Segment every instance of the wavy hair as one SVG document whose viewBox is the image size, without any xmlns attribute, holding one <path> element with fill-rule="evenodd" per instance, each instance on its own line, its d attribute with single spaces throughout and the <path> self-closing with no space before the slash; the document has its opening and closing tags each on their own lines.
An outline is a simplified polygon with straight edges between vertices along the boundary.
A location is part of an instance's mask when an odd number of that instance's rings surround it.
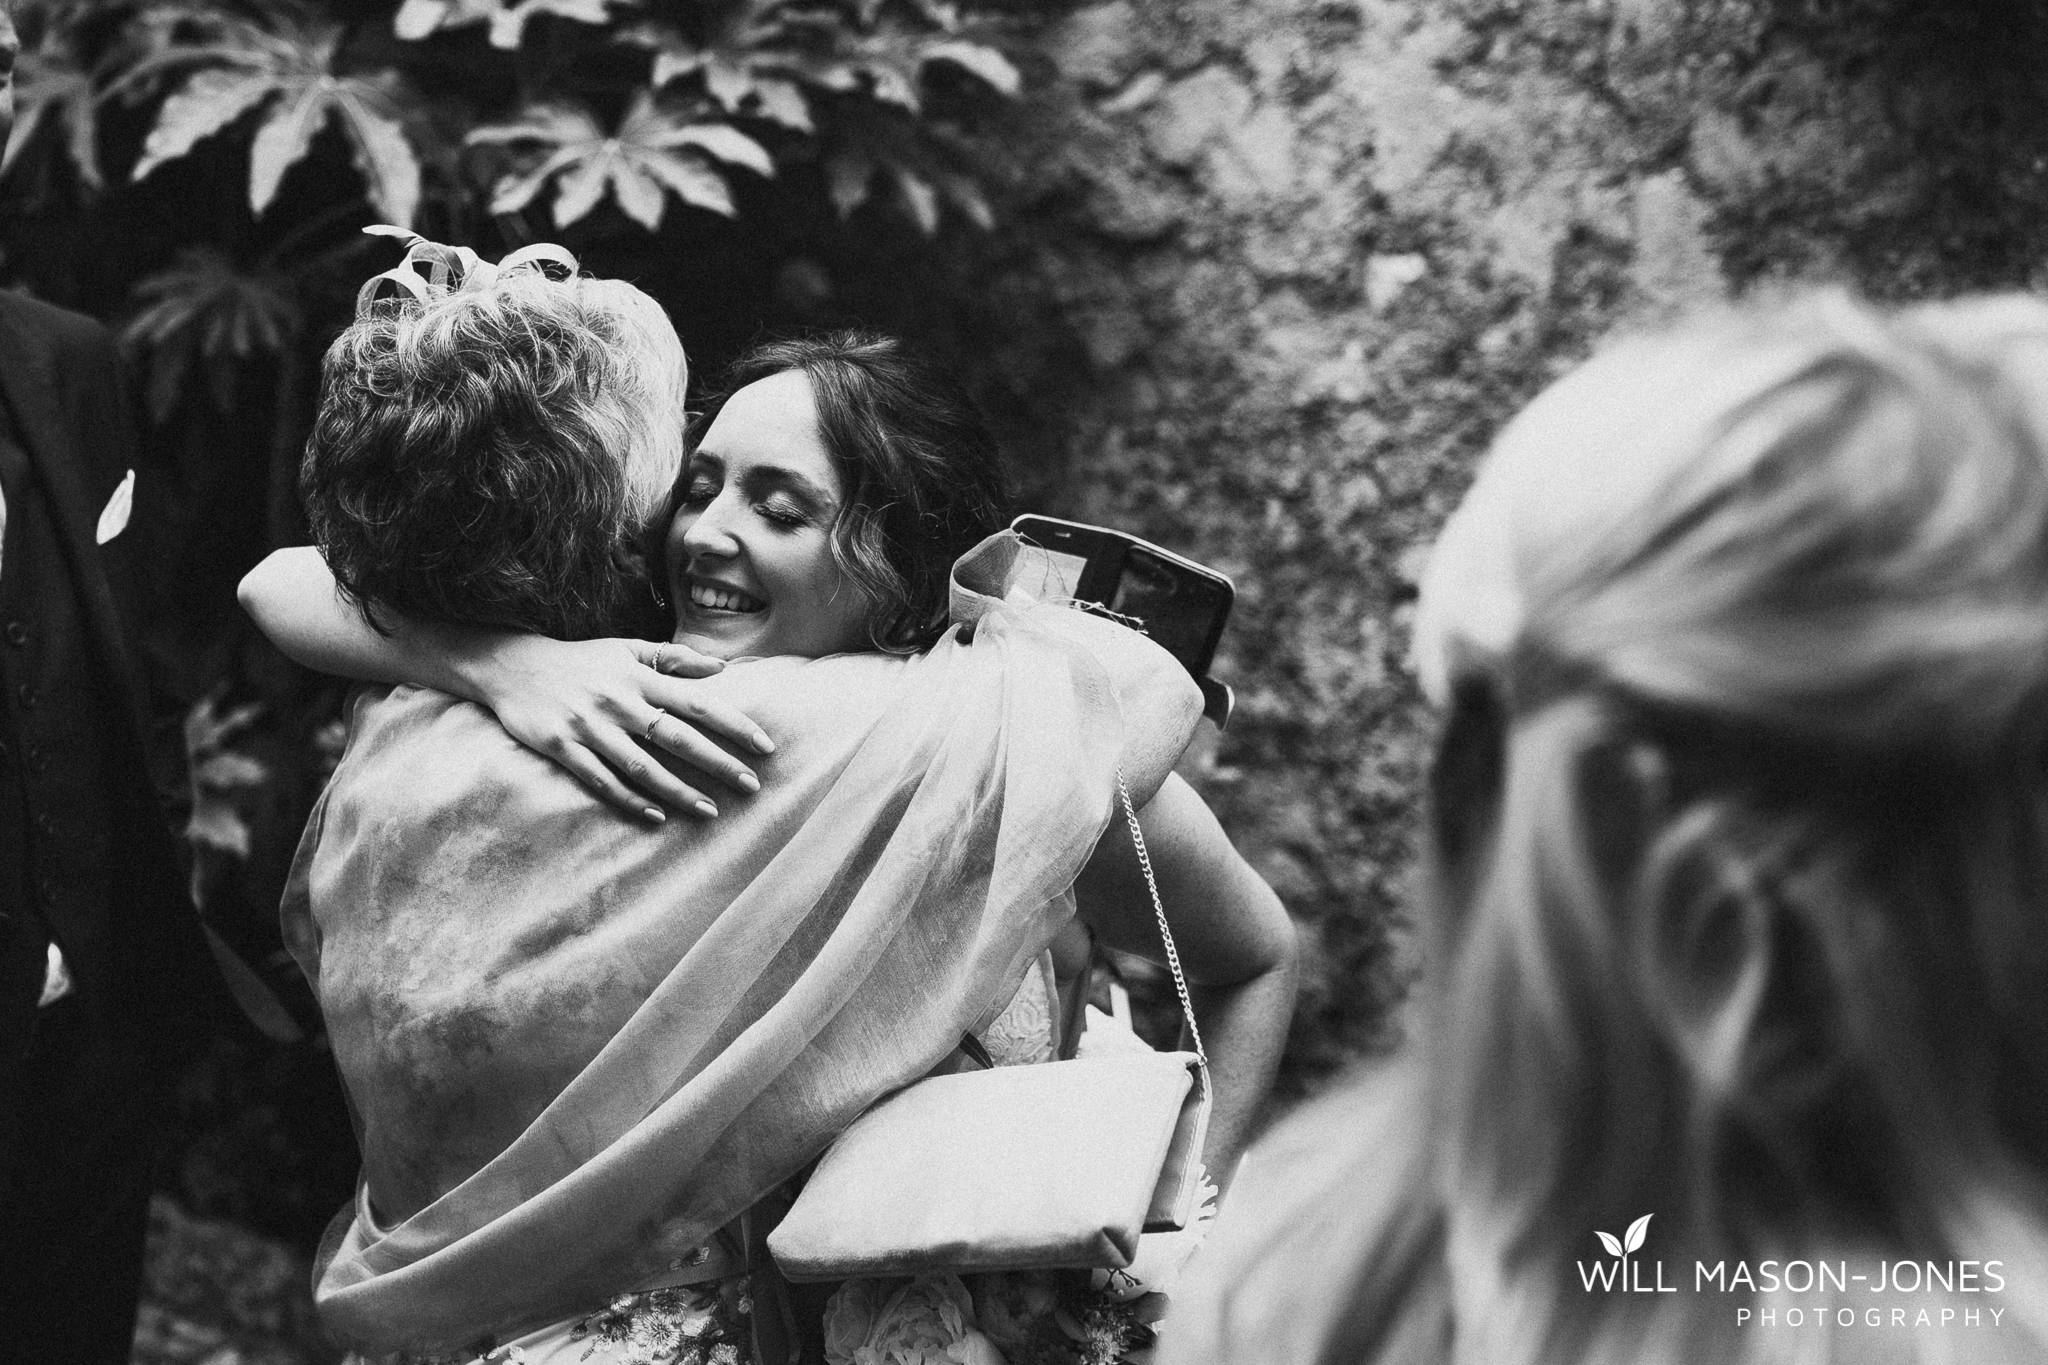
<svg viewBox="0 0 2048 1365">
<path fill-rule="evenodd" d="M 337 581 L 375 627 L 374 606 L 432 619 L 580 639 L 632 631 L 648 591 L 641 536 L 681 468 L 687 370 L 680 342 L 658 302 L 622 280 L 551 280 L 535 271 L 509 271 L 436 298 L 377 303 L 331 345 L 324 359 L 320 409 L 301 464 L 301 484 L 313 533 Z"/>
<path fill-rule="evenodd" d="M 869 641 L 882 652 L 911 653 L 930 647 L 947 627 L 951 568 L 956 558 L 1011 520 L 1011 495 L 995 440 L 979 410 L 952 377 L 894 337 L 851 329 L 761 343 L 738 357 L 725 372 L 696 430 L 707 430 L 726 400 L 745 386 L 787 371 L 801 372 L 811 384 L 821 439 L 847 490 L 828 542 L 836 563 L 872 605 Z M 663 534 L 685 491 L 678 483 L 650 541 L 650 558 L 658 564 Z"/>
<path fill-rule="evenodd" d="M 1692 1292 L 1691 1264 L 1794 1258 L 2003 1261 L 2006 1350 L 2048 1344 L 2048 490 L 2048 306 L 2004 297 L 1882 313 L 1836 293 L 1723 314 L 1610 352 L 1553 388 L 1508 429 L 1434 555 L 1417 635 L 1425 672 L 1449 708 L 1431 778 L 1429 875 L 1439 967 L 1426 1041 L 1345 1177 L 1374 1166 L 1415 1172 L 1402 1197 L 1352 1237 L 1357 1258 L 1311 1272 L 1328 1291 L 1311 1359 L 1380 1359 L 1402 1313 L 1447 1311 L 1460 1361 L 1859 1360 L 1875 1347 L 1853 1331 L 1780 1334 L 1736 1327 L 1732 1298 Z M 1620 1231 L 1647 1213 L 1654 1254 L 1685 1267 L 1683 1293 L 1639 1297 L 1588 1293 L 1573 1265 L 1602 1258 L 1593 1229 Z M 1386 1264 L 1419 1248 L 1443 1268 L 1445 1291 L 1432 1300 Z M 1953 1342 L 1914 1336 L 1884 1358 L 1952 1359 Z M 1804 1307 L 1869 1306 L 1832 1287 Z"/>
</svg>

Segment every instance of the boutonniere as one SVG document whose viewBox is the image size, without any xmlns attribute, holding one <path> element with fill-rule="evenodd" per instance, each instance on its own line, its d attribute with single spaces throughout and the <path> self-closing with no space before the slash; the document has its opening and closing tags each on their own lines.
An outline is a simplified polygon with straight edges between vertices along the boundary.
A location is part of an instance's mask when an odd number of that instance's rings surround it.
<svg viewBox="0 0 2048 1365">
<path fill-rule="evenodd" d="M 122 533 L 130 520 L 136 471 L 129 469 L 100 514 L 96 530 L 96 544 L 104 545 Z"/>
</svg>

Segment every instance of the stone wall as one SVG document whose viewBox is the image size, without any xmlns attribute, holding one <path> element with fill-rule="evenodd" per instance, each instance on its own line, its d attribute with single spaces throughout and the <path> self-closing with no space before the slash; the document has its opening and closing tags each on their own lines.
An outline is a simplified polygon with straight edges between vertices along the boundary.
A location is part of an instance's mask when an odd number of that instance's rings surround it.
<svg viewBox="0 0 2048 1365">
<path fill-rule="evenodd" d="M 1888 297 L 2030 281 L 2043 257 L 2044 119 L 2030 59 L 2044 30 L 2037 5 L 1693 0 L 1116 0 L 1068 11 L 1043 32 L 1043 91 L 1021 118 L 1014 178 L 1019 226 L 956 261 L 948 329 L 1008 426 L 1037 506 L 1130 529 L 1232 573 L 1240 598 L 1217 668 L 1239 691 L 1239 720 L 1186 765 L 1246 853 L 1281 893 L 1315 948 L 1290 1064 L 1298 1081 L 1391 1037 L 1389 1008 L 1417 963 L 1409 883 L 1428 728 L 1406 654 L 1414 582 L 1429 543 L 1501 420 L 1610 332 L 1771 280 L 1843 279 Z"/>
</svg>

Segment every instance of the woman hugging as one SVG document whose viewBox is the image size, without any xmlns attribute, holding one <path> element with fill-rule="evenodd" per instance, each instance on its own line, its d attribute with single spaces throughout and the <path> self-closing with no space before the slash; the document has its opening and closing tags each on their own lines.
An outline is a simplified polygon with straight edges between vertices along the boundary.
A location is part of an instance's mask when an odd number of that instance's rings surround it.
<svg viewBox="0 0 2048 1365">
<path fill-rule="evenodd" d="M 658 304 L 628 285 L 470 260 L 394 302 L 370 299 L 330 352 L 302 481 L 320 550 L 280 551 L 244 581 L 243 604 L 288 655 L 372 683 L 351 704 L 348 748 L 307 827 L 283 910 L 288 941 L 319 998 L 364 1152 L 360 1192 L 323 1247 L 316 1298 L 328 1329 L 371 1360 L 625 1361 L 826 1359 L 827 1296 L 785 1284 L 763 1246 L 787 1183 L 873 1102 L 944 1066 L 970 1034 L 1005 1064 L 1051 1060 L 1074 1046 L 1052 950 L 1082 931 L 1117 949 L 1161 956 L 1153 905 L 1116 801 L 1128 784 L 1207 1042 L 1215 1105 L 1203 1157 L 1228 1173 L 1277 1059 L 1292 1002 L 1294 942 L 1283 910 L 1172 767 L 1190 738 L 1200 701 L 1180 665 L 1137 633 L 1066 606 L 1007 595 L 1006 496 L 993 442 L 960 392 L 889 339 L 853 334 L 764 346 L 738 363 L 685 459 L 684 353 Z M 966 1294 L 947 1291 L 950 1359 L 998 1357 Z M 831 1359 L 923 1359 L 849 1337 L 842 1314 Z"/>
</svg>

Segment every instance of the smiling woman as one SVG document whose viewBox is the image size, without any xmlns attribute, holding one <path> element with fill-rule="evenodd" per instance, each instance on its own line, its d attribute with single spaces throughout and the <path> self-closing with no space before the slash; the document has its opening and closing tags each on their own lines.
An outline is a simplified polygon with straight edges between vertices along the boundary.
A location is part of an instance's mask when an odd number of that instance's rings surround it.
<svg viewBox="0 0 2048 1365">
<path fill-rule="evenodd" d="M 791 654 L 818 657 L 857 648 L 863 641 L 871 603 L 847 581 L 831 553 L 831 533 L 844 501 L 843 481 L 818 436 L 810 382 L 793 370 L 750 384 L 726 404 L 685 473 L 665 544 L 676 618 L 675 640 L 721 658 Z"/>
<path fill-rule="evenodd" d="M 903 654 L 929 646 L 946 625 L 949 572 L 956 558 L 1009 519 L 1009 499 L 995 445 L 952 380 L 890 338 L 852 330 L 756 347 L 733 365 L 667 512 L 661 554 L 677 614 L 675 641 L 719 658 L 790 653 L 814 656 L 867 648 Z"/>
</svg>

